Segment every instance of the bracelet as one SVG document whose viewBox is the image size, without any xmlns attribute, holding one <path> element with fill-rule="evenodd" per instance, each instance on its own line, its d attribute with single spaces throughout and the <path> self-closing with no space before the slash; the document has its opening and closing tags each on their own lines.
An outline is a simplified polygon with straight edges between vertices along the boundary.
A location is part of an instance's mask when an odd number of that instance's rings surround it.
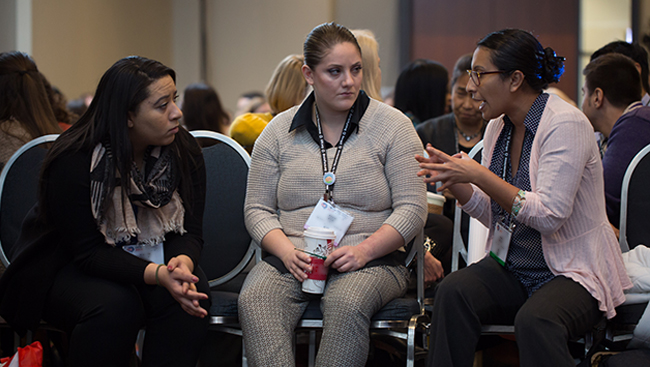
<svg viewBox="0 0 650 367">
<path fill-rule="evenodd" d="M 425 241 L 423 245 L 424 249 L 426 252 L 430 252 L 431 250 L 435 245 L 435 243 L 427 236 Z"/>
<path fill-rule="evenodd" d="M 159 264 L 157 267 L 155 274 L 156 285 L 161 286 L 160 282 L 159 281 L 159 269 L 164 266 L 166 266 L 163 264 Z"/>
<path fill-rule="evenodd" d="M 525 193 L 523 190 L 519 190 L 516 196 L 514 197 L 511 212 L 514 217 L 516 218 L 524 204 L 525 200 Z"/>
</svg>

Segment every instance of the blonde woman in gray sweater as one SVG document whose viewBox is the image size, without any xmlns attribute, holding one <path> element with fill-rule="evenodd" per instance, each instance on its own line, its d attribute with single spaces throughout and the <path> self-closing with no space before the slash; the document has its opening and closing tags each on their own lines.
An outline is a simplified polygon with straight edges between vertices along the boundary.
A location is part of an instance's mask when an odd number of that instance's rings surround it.
<svg viewBox="0 0 650 367">
<path fill-rule="evenodd" d="M 330 270 L 321 303 L 324 328 L 316 362 L 317 366 L 365 366 L 369 347 L 369 322 L 374 313 L 391 300 L 404 294 L 407 288 L 408 276 L 400 249 L 422 231 L 427 212 L 425 186 L 416 176 L 418 169 L 412 158 L 421 150 L 421 143 L 409 119 L 397 110 L 370 98 L 360 90 L 362 75 L 361 51 L 354 37 L 347 28 L 333 22 L 315 27 L 305 41 L 303 75 L 314 91 L 303 103 L 276 116 L 265 129 L 255 144 L 249 176 L 245 212 L 247 227 L 252 236 L 270 256 L 256 266 L 247 277 L 239 298 L 239 311 L 249 365 L 255 366 L 295 366 L 292 345 L 293 331 L 312 295 L 302 292 L 301 284 L 312 269 L 309 255 L 295 250 L 306 247 L 302 235 L 306 222 L 323 196 L 354 219 L 337 246 L 324 263 Z M 335 176 L 335 184 L 326 186 L 324 176 Z"/>
</svg>

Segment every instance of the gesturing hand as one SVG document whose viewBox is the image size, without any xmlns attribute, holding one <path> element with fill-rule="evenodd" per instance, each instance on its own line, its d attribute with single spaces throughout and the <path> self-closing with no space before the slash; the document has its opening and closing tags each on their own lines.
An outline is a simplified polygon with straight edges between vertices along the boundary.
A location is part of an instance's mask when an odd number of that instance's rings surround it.
<svg viewBox="0 0 650 367">
<path fill-rule="evenodd" d="M 479 163 L 470 158 L 464 153 L 460 153 L 450 156 L 428 144 L 426 148 L 430 158 L 426 158 L 417 154 L 415 158 L 419 163 L 421 170 L 416 174 L 421 177 L 426 176 L 424 181 L 429 183 L 441 181 L 442 185 L 437 191 L 442 191 L 458 183 L 469 183 L 474 182 L 477 172 L 483 168 Z"/>
</svg>

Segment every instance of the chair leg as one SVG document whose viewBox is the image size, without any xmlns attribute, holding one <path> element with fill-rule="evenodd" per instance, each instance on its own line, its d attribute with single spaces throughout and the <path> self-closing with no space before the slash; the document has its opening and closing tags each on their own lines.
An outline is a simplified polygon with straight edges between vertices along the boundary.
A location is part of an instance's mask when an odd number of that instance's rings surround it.
<svg viewBox="0 0 650 367">
<path fill-rule="evenodd" d="M 246 353 L 245 344 L 242 336 L 242 367 L 248 367 Z"/>
<path fill-rule="evenodd" d="M 315 366 L 316 346 L 316 331 L 314 330 L 310 330 L 309 333 L 309 340 L 308 361 L 308 365 L 309 367 L 313 367 Z"/>
<path fill-rule="evenodd" d="M 430 322 L 428 315 L 424 314 L 419 315 L 412 316 L 409 322 L 407 336 L 407 354 L 406 367 L 414 367 L 415 361 L 415 338 L 417 330 L 419 325 L 424 325 Z"/>
</svg>

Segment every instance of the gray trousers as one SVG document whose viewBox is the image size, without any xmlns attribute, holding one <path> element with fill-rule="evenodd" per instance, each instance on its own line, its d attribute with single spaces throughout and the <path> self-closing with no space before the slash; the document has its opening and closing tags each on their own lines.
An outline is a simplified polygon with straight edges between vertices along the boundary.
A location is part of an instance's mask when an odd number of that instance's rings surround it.
<svg viewBox="0 0 650 367">
<path fill-rule="evenodd" d="M 430 348 L 427 365 L 431 367 L 460 366 L 472 366 L 476 346 L 480 336 L 482 324 L 514 325 L 521 366 L 562 366 L 573 367 L 575 363 L 569 352 L 568 343 L 570 338 L 585 335 L 604 315 L 598 308 L 598 303 L 584 287 L 569 278 L 558 276 L 544 285 L 529 298 L 526 292 L 514 275 L 505 269 L 489 256 L 475 264 L 452 273 L 439 284 L 434 301 L 431 329 Z"/>
<path fill-rule="evenodd" d="M 380 308 L 393 299 L 402 296 L 407 289 L 408 271 L 404 266 L 377 266 L 346 273 L 330 274 L 321 303 L 321 309 L 323 313 L 323 332 L 315 366 L 364 366 L 368 357 L 370 319 Z M 260 262 L 251 271 L 247 277 L 239 297 L 239 315 L 249 366 L 277 366 L 286 367 L 295 365 L 292 343 L 294 330 L 308 304 L 309 296 L 301 291 L 302 284 L 289 273 L 283 274 L 266 262 Z"/>
</svg>

